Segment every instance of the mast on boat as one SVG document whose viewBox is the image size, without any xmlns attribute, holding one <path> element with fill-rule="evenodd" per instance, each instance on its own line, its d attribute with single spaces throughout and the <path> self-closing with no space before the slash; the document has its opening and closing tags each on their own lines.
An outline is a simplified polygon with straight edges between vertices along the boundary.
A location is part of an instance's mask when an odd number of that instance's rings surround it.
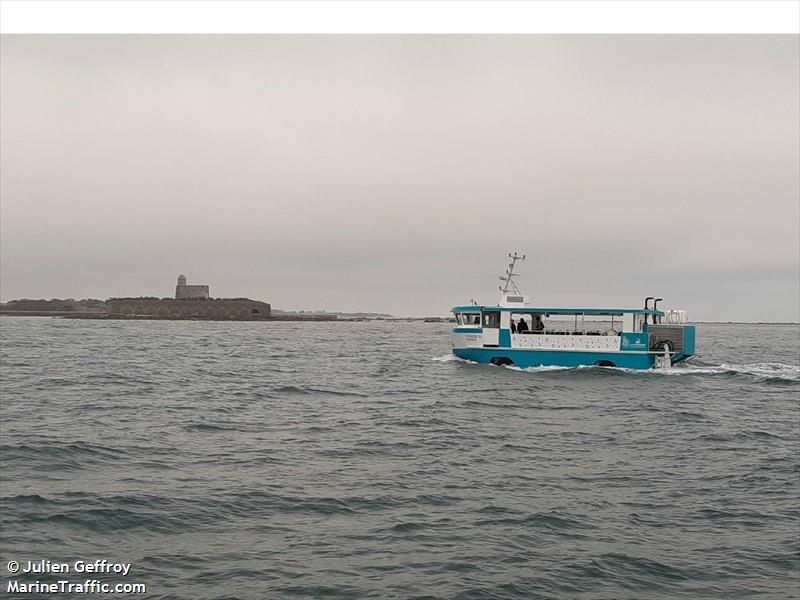
<svg viewBox="0 0 800 600">
<path fill-rule="evenodd" d="M 499 287 L 500 293 L 500 306 L 524 306 L 528 300 L 521 292 L 514 278 L 518 276 L 514 271 L 517 262 L 526 260 L 526 254 L 520 255 L 515 251 L 513 254 L 509 253 L 510 262 L 504 275 L 498 278 L 504 283 Z"/>
<path fill-rule="evenodd" d="M 511 260 L 504 275 L 498 278 L 505 283 L 499 287 L 501 294 L 506 295 L 510 292 L 517 295 L 522 295 L 514 279 L 518 274 L 514 273 L 515 264 L 519 261 L 523 261 L 527 258 L 525 254 L 519 256 L 516 251 L 513 254 L 509 253 L 508 256 Z"/>
</svg>

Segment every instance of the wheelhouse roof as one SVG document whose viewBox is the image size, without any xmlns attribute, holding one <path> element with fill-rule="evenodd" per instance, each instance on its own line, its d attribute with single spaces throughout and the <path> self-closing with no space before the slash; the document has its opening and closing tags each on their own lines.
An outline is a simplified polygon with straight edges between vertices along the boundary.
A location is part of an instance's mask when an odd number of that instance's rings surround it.
<svg viewBox="0 0 800 600">
<path fill-rule="evenodd" d="M 606 308 L 570 308 L 536 307 L 486 306 L 470 305 L 453 307 L 450 312 L 458 313 L 503 312 L 526 313 L 539 313 L 562 314 L 578 315 L 582 314 L 587 315 L 610 315 L 633 314 L 644 314 L 648 315 L 665 316 L 662 311 L 650 309 L 628 309 Z"/>
</svg>

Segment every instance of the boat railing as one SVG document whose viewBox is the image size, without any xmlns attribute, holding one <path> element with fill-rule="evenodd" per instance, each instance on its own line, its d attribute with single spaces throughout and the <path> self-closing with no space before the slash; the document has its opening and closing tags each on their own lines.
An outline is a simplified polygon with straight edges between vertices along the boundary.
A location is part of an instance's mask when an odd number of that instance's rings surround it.
<svg viewBox="0 0 800 600">
<path fill-rule="evenodd" d="M 559 330 L 527 330 L 520 333 L 523 335 L 578 335 L 601 336 L 620 336 L 622 332 L 609 330 L 605 331 L 594 330 L 592 331 L 581 331 Z"/>
</svg>

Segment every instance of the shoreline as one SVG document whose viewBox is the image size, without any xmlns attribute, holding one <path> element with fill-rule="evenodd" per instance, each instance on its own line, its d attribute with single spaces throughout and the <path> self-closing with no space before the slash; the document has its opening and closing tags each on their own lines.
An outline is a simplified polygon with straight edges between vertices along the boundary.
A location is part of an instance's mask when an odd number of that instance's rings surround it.
<svg viewBox="0 0 800 600">
<path fill-rule="evenodd" d="M 61 318 L 79 320 L 144 320 L 167 321 L 205 321 L 224 322 L 228 321 L 241 322 L 336 322 L 344 323 L 359 322 L 415 322 L 440 323 L 455 322 L 445 317 L 377 317 L 373 318 L 359 317 L 339 317 L 335 315 L 281 315 L 258 319 L 205 317 L 197 316 L 175 318 L 171 316 L 151 315 L 112 315 L 100 313 L 78 313 L 63 311 L 1 311 L 0 317 L 40 317 Z"/>
<path fill-rule="evenodd" d="M 44 317 L 89 320 L 150 320 L 173 321 L 246 321 L 250 322 L 259 321 L 322 321 L 326 322 L 342 320 L 334 316 L 325 316 L 307 315 L 294 317 L 274 316 L 259 319 L 228 317 L 212 317 L 194 316 L 178 317 L 163 315 L 126 315 L 99 313 L 87 313 L 63 311 L 1 311 L 0 316 Z"/>
<path fill-rule="evenodd" d="M 278 321 L 297 322 L 303 321 L 310 322 L 361 322 L 384 321 L 414 321 L 440 323 L 453 321 L 445 317 L 339 317 L 335 315 L 287 315 L 281 314 L 272 316 L 268 318 L 250 319 L 236 318 L 212 318 L 196 316 L 175 318 L 170 316 L 150 315 L 112 315 L 104 313 L 61 311 L 26 311 L 4 310 L 0 312 L 0 317 L 42 317 L 95 320 L 155 320 L 178 321 L 259 321 L 274 322 Z M 799 326 L 800 322 L 757 322 L 735 321 L 694 321 L 700 325 L 782 325 Z"/>
</svg>

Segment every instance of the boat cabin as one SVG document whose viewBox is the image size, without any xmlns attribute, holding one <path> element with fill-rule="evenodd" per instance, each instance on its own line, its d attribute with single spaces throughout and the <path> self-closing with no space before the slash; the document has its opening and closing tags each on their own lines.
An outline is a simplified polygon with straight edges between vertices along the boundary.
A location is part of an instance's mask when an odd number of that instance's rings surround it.
<svg viewBox="0 0 800 600">
<path fill-rule="evenodd" d="M 677 361 L 694 352 L 694 330 L 683 326 L 686 321 L 685 311 L 664 311 L 653 309 L 564 308 L 497 305 L 493 306 L 472 306 L 453 307 L 456 323 L 452 331 L 453 348 L 471 348 L 549 351 L 566 351 L 576 353 L 667 352 Z M 604 356 L 602 362 L 620 364 L 619 357 L 612 361 Z"/>
<path fill-rule="evenodd" d="M 477 362 L 528 367 L 541 365 L 572 366 L 592 365 L 643 368 L 670 366 L 693 355 L 695 350 L 695 327 L 687 324 L 686 310 L 658 310 L 657 305 L 663 299 L 650 296 L 646 298 L 642 309 L 569 308 L 533 307 L 516 284 L 514 269 L 517 261 L 524 261 L 526 257 L 516 253 L 509 255 L 510 262 L 501 280 L 499 305 L 489 306 L 471 305 L 453 307 L 456 323 L 450 335 L 455 356 Z"/>
</svg>

